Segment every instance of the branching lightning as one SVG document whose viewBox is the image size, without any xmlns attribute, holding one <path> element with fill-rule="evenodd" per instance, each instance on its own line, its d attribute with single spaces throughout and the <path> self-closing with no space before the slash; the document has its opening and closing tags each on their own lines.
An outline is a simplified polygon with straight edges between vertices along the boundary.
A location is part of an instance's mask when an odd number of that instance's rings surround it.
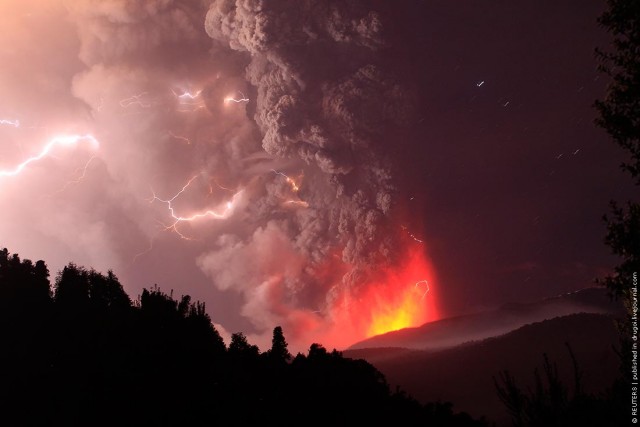
<svg viewBox="0 0 640 427">
<path fill-rule="evenodd" d="M 172 92 L 180 99 L 189 99 L 193 100 L 199 97 L 202 91 L 203 90 L 199 90 L 194 93 L 193 93 L 186 91 L 179 95 L 174 91 Z"/>
<path fill-rule="evenodd" d="M 168 226 L 163 224 L 166 230 L 173 230 L 182 238 L 188 240 L 193 240 L 183 235 L 177 228 L 177 225 L 182 222 L 191 222 L 206 218 L 221 219 L 225 219 L 229 217 L 242 194 L 244 190 L 240 190 L 235 193 L 230 200 L 225 203 L 217 210 L 209 209 L 187 216 L 183 216 L 176 213 L 173 202 L 183 194 L 197 177 L 198 176 L 194 176 L 172 197 L 168 199 L 160 199 L 152 189 L 153 196 L 150 200 L 151 204 L 155 201 L 166 204 L 170 215 L 174 222 Z"/>
<path fill-rule="evenodd" d="M 67 147 L 76 145 L 79 141 L 89 141 L 94 148 L 99 147 L 99 143 L 95 137 L 89 134 L 84 135 L 76 135 L 58 136 L 51 139 L 40 152 L 40 153 L 27 159 L 12 169 L 6 170 L 0 170 L 0 177 L 9 176 L 7 177 L 19 175 L 29 164 L 40 160 L 49 155 L 50 152 L 57 146 Z"/>
<path fill-rule="evenodd" d="M 83 167 L 76 169 L 75 173 L 78 177 L 67 182 L 65 184 L 61 189 L 53 194 L 57 194 L 65 191 L 69 186 L 79 184 L 85 179 L 88 169 L 91 163 L 98 157 L 94 155 L 90 157 Z"/>
<path fill-rule="evenodd" d="M 179 94 L 172 90 L 173 94 L 178 100 L 178 112 L 192 112 L 200 109 L 205 108 L 205 103 L 201 96 L 202 90 L 194 92 L 185 91 Z"/>
</svg>

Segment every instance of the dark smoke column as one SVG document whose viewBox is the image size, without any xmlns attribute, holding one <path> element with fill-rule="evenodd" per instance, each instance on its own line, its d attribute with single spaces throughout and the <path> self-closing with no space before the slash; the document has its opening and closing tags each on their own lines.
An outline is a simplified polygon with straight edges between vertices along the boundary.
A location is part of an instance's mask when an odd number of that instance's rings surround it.
<svg viewBox="0 0 640 427">
<path fill-rule="evenodd" d="M 409 252 L 420 252 L 422 248 L 408 250 L 396 207 L 402 184 L 397 181 L 395 152 L 402 143 L 406 128 L 414 121 L 416 101 L 408 87 L 393 70 L 391 32 L 384 20 L 384 2 L 219 0 L 214 2 L 207 13 L 205 25 L 207 33 L 221 47 L 232 50 L 248 61 L 245 79 L 254 87 L 256 102 L 254 119 L 261 131 L 263 149 L 274 158 L 285 159 L 304 173 L 299 195 L 307 205 L 286 215 L 269 213 L 267 226 L 262 229 L 275 228 L 293 244 L 289 249 L 298 254 L 289 261 L 304 264 L 293 273 L 263 278 L 273 284 L 262 292 L 244 291 L 248 301 L 245 314 L 250 316 L 258 298 L 271 315 L 261 318 L 265 322 L 286 319 L 303 334 L 310 328 L 326 328 L 325 323 L 347 322 L 354 317 L 370 325 L 375 311 L 361 305 L 394 305 L 394 283 L 403 289 L 422 277 L 413 271 L 408 276 L 388 271 L 400 267 L 411 270 Z M 216 279 L 222 249 L 200 259 L 201 267 Z M 383 289 L 373 295 L 371 287 Z M 296 321 L 295 312 L 305 319 Z"/>
</svg>

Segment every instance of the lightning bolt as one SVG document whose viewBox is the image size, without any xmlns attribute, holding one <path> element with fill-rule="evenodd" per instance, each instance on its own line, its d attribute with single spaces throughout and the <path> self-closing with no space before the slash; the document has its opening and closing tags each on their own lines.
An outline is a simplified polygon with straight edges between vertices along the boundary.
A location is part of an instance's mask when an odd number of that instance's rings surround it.
<svg viewBox="0 0 640 427">
<path fill-rule="evenodd" d="M 0 170 L 0 177 L 11 176 L 15 176 L 19 174 L 30 164 L 40 160 L 47 156 L 55 147 L 60 146 L 67 147 L 76 145 L 79 141 L 87 141 L 91 143 L 94 148 L 98 147 L 99 143 L 95 137 L 89 134 L 84 135 L 76 135 L 58 136 L 51 139 L 37 155 L 30 157 L 12 169 L 6 170 Z"/>
<path fill-rule="evenodd" d="M 425 286 L 425 290 L 422 295 L 421 299 L 424 299 L 427 294 L 430 290 L 428 281 L 426 280 L 422 280 L 415 283 L 414 288 L 415 289 L 419 291 L 419 288 L 421 284 L 424 284 Z"/>
<path fill-rule="evenodd" d="M 291 186 L 292 191 L 297 193 L 299 191 L 299 187 L 295 181 L 291 178 L 285 174 L 274 169 L 272 169 L 272 172 L 285 178 L 286 182 Z"/>
<path fill-rule="evenodd" d="M 7 125 L 15 127 L 20 127 L 20 121 L 16 119 L 17 120 L 0 119 L 0 125 Z"/>
<path fill-rule="evenodd" d="M 85 179 L 90 164 L 98 157 L 94 155 L 88 160 L 82 168 L 78 168 L 74 173 L 79 175 L 78 177 L 65 183 L 65 184 L 62 188 L 51 195 L 52 196 L 64 192 L 69 186 L 79 184 Z"/>
<path fill-rule="evenodd" d="M 135 254 L 132 260 L 132 265 L 133 263 L 134 265 L 138 258 L 152 251 L 154 247 L 154 238 L 150 239 L 148 248 L 145 250 L 139 253 Z"/>
<path fill-rule="evenodd" d="M 177 135 L 170 131 L 168 131 L 168 134 L 175 139 L 182 141 L 184 141 L 186 144 L 191 145 L 191 142 L 189 138 L 183 136 Z"/>
<path fill-rule="evenodd" d="M 173 94 L 175 95 L 178 100 L 179 104 L 178 112 L 192 112 L 200 109 L 205 108 L 205 104 L 201 97 L 202 89 L 194 92 L 185 91 L 179 94 L 172 90 Z"/>
<path fill-rule="evenodd" d="M 199 97 L 202 91 L 203 90 L 198 90 L 197 92 L 193 93 L 186 91 L 179 95 L 174 91 L 172 91 L 177 98 L 182 99 L 189 99 L 193 100 Z"/>
<path fill-rule="evenodd" d="M 235 189 L 233 189 L 223 186 L 219 183 L 217 181 L 214 177 L 210 180 L 219 188 L 223 190 L 228 191 L 234 193 L 238 191 Z M 210 182 L 209 187 L 209 195 L 213 194 L 213 187 Z"/>
<path fill-rule="evenodd" d="M 209 209 L 187 216 L 178 215 L 172 203 L 183 194 L 197 177 L 198 176 L 194 176 L 172 197 L 168 199 L 162 199 L 158 197 L 152 189 L 153 196 L 150 201 L 152 203 L 156 201 L 163 203 L 167 206 L 170 215 L 174 222 L 168 226 L 163 224 L 166 230 L 174 230 L 182 238 L 188 240 L 192 240 L 181 233 L 177 227 L 180 222 L 193 222 L 204 218 L 225 219 L 230 216 L 237 202 L 240 198 L 244 190 L 240 190 L 235 193 L 230 200 L 225 203 L 223 203 L 221 209 L 215 210 Z"/>
<path fill-rule="evenodd" d="M 296 193 L 301 189 L 294 179 L 288 176 L 282 172 L 272 169 L 272 172 L 285 178 L 285 180 L 290 187 L 292 192 Z M 283 204 L 288 206 L 292 206 L 306 208 L 310 206 L 307 201 L 302 200 L 298 199 L 294 199 L 284 200 Z"/>
<path fill-rule="evenodd" d="M 245 102 L 249 102 L 249 100 L 242 92 L 238 92 L 241 96 L 241 98 L 235 98 L 231 96 L 228 96 L 224 98 L 224 103 L 227 104 L 230 102 L 239 103 Z"/>
</svg>

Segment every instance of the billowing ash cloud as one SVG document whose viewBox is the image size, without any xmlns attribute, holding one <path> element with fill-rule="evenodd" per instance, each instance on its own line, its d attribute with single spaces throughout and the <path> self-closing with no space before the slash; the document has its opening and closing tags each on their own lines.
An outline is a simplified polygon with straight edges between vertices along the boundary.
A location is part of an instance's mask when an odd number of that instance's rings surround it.
<svg viewBox="0 0 640 427">
<path fill-rule="evenodd" d="M 368 284 L 404 255 L 397 205 L 402 183 L 398 180 L 397 157 L 407 139 L 409 124 L 415 122 L 416 100 L 409 85 L 394 69 L 393 28 L 385 21 L 384 2 L 219 0 L 212 2 L 156 0 L 65 1 L 67 17 L 74 27 L 78 38 L 71 44 L 78 58 L 62 85 L 82 104 L 82 122 L 100 141 L 100 148 L 86 182 L 62 193 L 69 204 L 56 205 L 57 225 L 42 229 L 59 241 L 75 242 L 78 228 L 92 230 L 72 253 L 74 262 L 94 264 L 105 253 L 108 265 L 98 263 L 97 268 L 154 269 L 148 274 L 163 286 L 163 274 L 182 269 L 187 280 L 196 266 L 217 289 L 216 299 L 239 294 L 239 314 L 249 320 L 258 340 L 276 324 L 283 325 L 292 341 L 305 342 L 329 335 L 339 320 L 335 309 L 350 295 L 357 299 Z M 174 284 L 183 292 L 207 299 L 207 291 L 194 292 L 185 284 Z M 226 330 L 237 328 L 222 321 Z"/>
<path fill-rule="evenodd" d="M 378 49 L 384 45 L 381 17 L 373 11 L 340 2 L 246 2 L 220 1 L 213 4 L 208 12 L 205 27 L 211 37 L 237 51 L 250 53 L 251 61 L 246 70 L 247 80 L 257 88 L 257 108 L 255 119 L 263 135 L 262 146 L 272 156 L 301 159 L 313 173 L 322 174 L 317 180 L 325 184 L 320 191 L 308 190 L 311 205 L 319 208 L 315 214 L 326 218 L 329 235 L 339 234 L 346 238 L 343 261 L 354 265 L 366 259 L 377 260 L 376 253 L 387 253 L 390 242 L 384 239 L 384 217 L 390 213 L 394 191 L 389 161 L 383 157 L 385 144 L 391 144 L 389 125 L 401 125 L 408 120 L 410 113 L 410 97 L 399 83 L 377 63 Z"/>
<path fill-rule="evenodd" d="M 271 156 L 302 161 L 307 180 L 299 194 L 310 206 L 287 219 L 284 225 L 266 227 L 253 241 L 257 246 L 266 233 L 285 233 L 294 243 L 290 260 L 295 267 L 299 262 L 293 254 L 302 253 L 312 266 L 285 274 L 286 280 L 294 278 L 305 283 L 316 282 L 317 269 L 340 249 L 341 261 L 349 267 L 341 286 L 352 286 L 364 283 L 399 252 L 396 246 L 397 226 L 391 222 L 397 188 L 394 180 L 393 159 L 389 157 L 390 147 L 398 143 L 393 135 L 412 120 L 415 103 L 410 92 L 381 60 L 381 50 L 389 48 L 382 14 L 369 8 L 370 2 L 310 1 L 284 1 L 278 2 L 221 0 L 212 3 L 204 23 L 207 33 L 221 45 L 250 58 L 245 77 L 256 91 L 256 109 L 254 117 L 262 135 L 262 146 Z M 218 265 L 216 259 L 231 250 L 227 246 L 200 259 L 200 264 L 215 277 L 222 273 L 225 265 Z"/>
</svg>

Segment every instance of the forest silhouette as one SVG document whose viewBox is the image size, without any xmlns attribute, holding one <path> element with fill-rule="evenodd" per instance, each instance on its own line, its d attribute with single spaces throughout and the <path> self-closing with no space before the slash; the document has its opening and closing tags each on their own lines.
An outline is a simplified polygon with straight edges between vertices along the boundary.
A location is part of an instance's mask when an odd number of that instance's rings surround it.
<svg viewBox="0 0 640 427">
<path fill-rule="evenodd" d="M 449 403 L 421 404 L 399 390 L 391 391 L 383 375 L 366 361 L 346 359 L 337 350 L 327 351 L 321 344 L 313 343 L 306 354 L 290 355 L 282 328 L 274 327 L 272 347 L 263 353 L 241 333 L 234 333 L 228 348 L 205 311 L 205 305 L 185 296 L 176 299 L 158 288 L 146 289 L 133 302 L 112 271 L 104 274 L 71 264 L 59 272 L 52 287 L 44 261 L 33 262 L 3 249 L 0 253 L 0 421 L 3 425 L 132 425 L 360 425 L 364 424 L 475 426 L 487 425 L 484 420 L 475 420 L 463 413 L 456 414 Z"/>
</svg>

